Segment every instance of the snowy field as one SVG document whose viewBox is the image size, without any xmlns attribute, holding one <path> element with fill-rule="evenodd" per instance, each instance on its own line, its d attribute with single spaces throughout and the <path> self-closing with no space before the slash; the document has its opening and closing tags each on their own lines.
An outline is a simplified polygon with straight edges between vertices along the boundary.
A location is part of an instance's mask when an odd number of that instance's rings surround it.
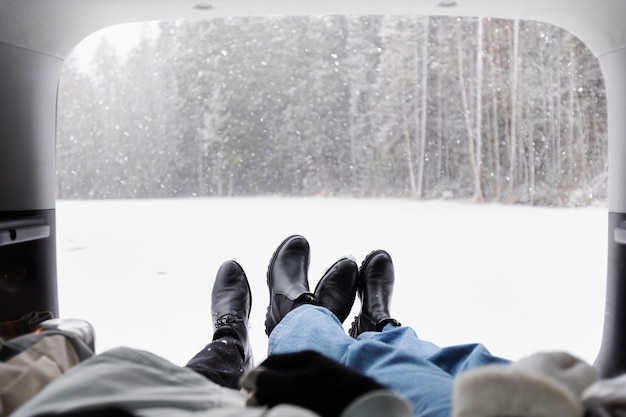
<svg viewBox="0 0 626 417">
<path fill-rule="evenodd" d="M 85 318 L 95 326 L 97 351 L 123 345 L 149 350 L 182 365 L 211 339 L 210 294 L 215 274 L 222 261 L 235 258 L 245 268 L 254 295 L 250 334 L 257 363 L 266 357 L 267 338 L 263 329 L 268 296 L 265 280 L 266 267 L 276 246 L 289 234 L 303 234 L 311 244 L 310 286 L 312 290 L 327 267 L 342 255 L 352 255 L 359 263 L 372 249 L 385 248 L 394 259 L 397 280 L 391 313 L 404 324 L 412 326 L 421 337 L 441 345 L 482 342 L 496 355 L 515 359 L 538 350 L 567 350 L 592 363 L 601 341 L 606 270 L 607 209 L 603 207 L 571 209 L 538 208 L 437 201 L 300 198 L 252 198 L 100 201 L 57 201 L 58 277 L 61 316 Z M 343 327 L 348 328 L 353 317 L 349 317 Z"/>
</svg>

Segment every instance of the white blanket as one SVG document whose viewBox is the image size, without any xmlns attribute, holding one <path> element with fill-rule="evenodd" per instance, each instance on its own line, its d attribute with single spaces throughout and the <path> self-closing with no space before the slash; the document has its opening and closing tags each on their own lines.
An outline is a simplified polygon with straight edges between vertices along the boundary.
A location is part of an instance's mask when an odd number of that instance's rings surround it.
<svg viewBox="0 0 626 417">
<path fill-rule="evenodd" d="M 507 366 L 497 365 L 487 366 L 468 371 L 460 375 L 456 380 L 453 395 L 453 417 L 582 417 L 587 411 L 599 417 L 622 417 L 626 414 L 600 414 L 610 408 L 605 405 L 617 397 L 621 403 L 623 412 L 626 401 L 626 379 L 619 384 L 615 381 L 598 381 L 599 375 L 595 368 L 581 360 L 565 352 L 539 352 Z"/>
</svg>

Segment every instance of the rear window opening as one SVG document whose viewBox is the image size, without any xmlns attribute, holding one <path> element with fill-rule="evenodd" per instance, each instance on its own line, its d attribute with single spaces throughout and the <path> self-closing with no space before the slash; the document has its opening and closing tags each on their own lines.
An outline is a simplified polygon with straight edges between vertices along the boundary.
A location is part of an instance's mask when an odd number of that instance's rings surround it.
<svg viewBox="0 0 626 417">
<path fill-rule="evenodd" d="M 256 358 L 264 357 L 265 268 L 276 245 L 288 234 L 302 233 L 312 246 L 311 287 L 333 261 L 349 252 L 360 260 L 372 249 L 387 248 L 396 262 L 395 316 L 427 339 L 442 345 L 481 340 L 496 354 L 513 358 L 544 348 L 571 350 L 592 362 L 601 337 L 604 289 L 607 155 L 605 91 L 598 62 L 582 42 L 564 30 L 538 22 L 497 19 L 387 16 L 327 16 L 319 17 L 243 18 L 147 23 L 111 27 L 86 39 L 66 62 L 59 90 L 57 155 L 60 313 L 92 319 L 102 347 L 129 344 L 143 347 L 181 363 L 205 343 L 210 334 L 210 288 L 220 262 L 235 257 L 243 264 L 253 287 L 253 340 Z M 163 327 L 179 344 L 163 343 Z"/>
</svg>

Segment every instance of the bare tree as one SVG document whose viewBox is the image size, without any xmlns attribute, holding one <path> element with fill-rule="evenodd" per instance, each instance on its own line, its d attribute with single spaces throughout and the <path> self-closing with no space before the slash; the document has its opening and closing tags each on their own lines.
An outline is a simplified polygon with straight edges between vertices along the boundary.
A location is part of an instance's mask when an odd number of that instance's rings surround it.
<svg viewBox="0 0 626 417">
<path fill-rule="evenodd" d="M 474 199 L 479 202 L 483 200 L 480 171 L 479 167 L 480 161 L 478 160 L 476 146 L 474 136 L 474 129 L 472 128 L 471 113 L 467 91 L 464 68 L 464 62 L 461 27 L 460 26 L 457 35 L 457 60 L 459 79 L 463 109 L 463 113 L 467 135 L 467 141 L 468 145 L 470 162 L 474 181 Z M 480 109 L 476 109 L 478 112 Z"/>
<path fill-rule="evenodd" d="M 517 167 L 517 123 L 518 101 L 518 76 L 519 54 L 519 20 L 515 18 L 513 25 L 513 33 L 512 40 L 513 44 L 512 53 L 511 89 L 510 112 L 510 148 L 509 171 L 509 199 L 514 199 L 514 190 L 516 185 Z"/>
<path fill-rule="evenodd" d="M 422 61 L 421 70 L 421 98 L 419 128 L 419 132 L 417 136 L 418 140 L 418 171 L 416 195 L 419 199 L 423 196 L 424 180 L 425 152 L 427 139 L 426 137 L 427 131 L 426 127 L 427 121 L 428 76 L 428 53 L 429 35 L 430 19 L 426 16 L 424 32 L 422 41 L 421 56 Z"/>
</svg>

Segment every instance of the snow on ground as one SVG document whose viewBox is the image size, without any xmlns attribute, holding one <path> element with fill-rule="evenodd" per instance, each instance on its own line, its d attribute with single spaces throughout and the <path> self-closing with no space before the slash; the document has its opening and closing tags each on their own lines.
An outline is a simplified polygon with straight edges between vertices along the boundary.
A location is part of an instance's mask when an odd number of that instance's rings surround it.
<svg viewBox="0 0 626 417">
<path fill-rule="evenodd" d="M 251 336 L 256 362 L 266 357 L 265 314 L 269 297 L 265 279 L 267 265 L 276 246 L 290 234 L 303 234 L 311 244 L 310 286 L 312 290 L 327 267 L 342 255 L 353 255 L 359 263 L 372 249 L 385 248 L 393 257 L 396 273 L 396 284 L 392 309 L 393 316 L 416 330 L 419 336 L 442 346 L 481 341 L 495 354 L 513 359 L 541 350 L 552 349 L 567 350 L 592 363 L 601 341 L 606 271 L 607 208 L 603 207 L 568 209 L 473 204 L 447 201 L 420 201 L 400 199 L 252 198 L 191 199 L 57 202 L 58 278 L 61 317 L 80 317 L 94 324 L 98 351 L 124 345 L 151 351 L 182 365 L 211 339 L 210 294 L 216 271 L 223 261 L 234 258 L 245 268 L 253 293 Z M 343 326 L 349 328 L 352 317 Z"/>
</svg>

